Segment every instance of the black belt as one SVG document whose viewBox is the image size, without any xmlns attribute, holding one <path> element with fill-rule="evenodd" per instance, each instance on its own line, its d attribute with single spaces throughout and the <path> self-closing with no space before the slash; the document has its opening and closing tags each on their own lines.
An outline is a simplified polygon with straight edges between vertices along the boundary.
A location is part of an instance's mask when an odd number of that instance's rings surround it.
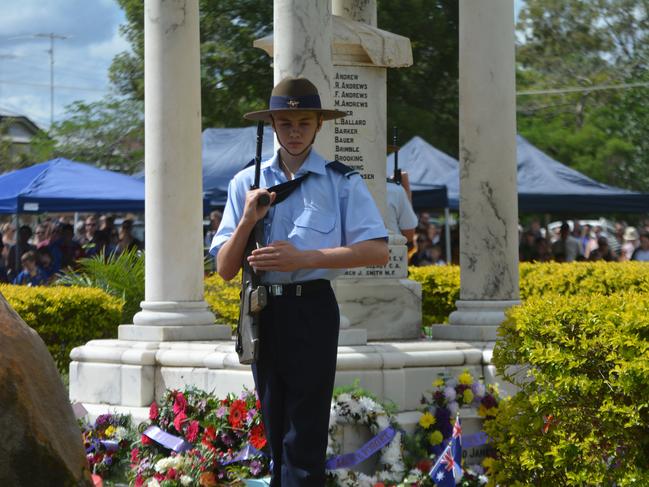
<svg viewBox="0 0 649 487">
<path fill-rule="evenodd" d="M 296 297 L 311 296 L 322 293 L 324 291 L 330 289 L 330 281 L 325 279 L 320 279 L 316 280 L 302 282 L 286 284 L 266 284 L 265 287 L 267 288 L 269 296 L 278 297 L 282 296 L 289 297 Z"/>
</svg>

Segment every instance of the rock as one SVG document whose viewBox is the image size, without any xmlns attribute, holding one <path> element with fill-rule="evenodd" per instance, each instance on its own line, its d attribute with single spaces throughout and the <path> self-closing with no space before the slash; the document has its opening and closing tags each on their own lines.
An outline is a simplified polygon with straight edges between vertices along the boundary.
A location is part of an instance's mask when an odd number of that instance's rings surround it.
<svg viewBox="0 0 649 487">
<path fill-rule="evenodd" d="M 53 360 L 42 340 L 35 331 L 28 327 L 0 294 L 0 485 L 16 487 L 73 486 L 92 486 L 89 469 L 82 443 L 80 431 L 69 402 L 66 389 L 62 383 Z"/>
</svg>

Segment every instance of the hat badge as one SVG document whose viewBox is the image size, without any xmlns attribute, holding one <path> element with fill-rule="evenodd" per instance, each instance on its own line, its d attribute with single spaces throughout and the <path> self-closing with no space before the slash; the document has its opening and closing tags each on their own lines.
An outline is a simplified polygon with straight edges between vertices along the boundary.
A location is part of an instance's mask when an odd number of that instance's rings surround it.
<svg viewBox="0 0 649 487">
<path fill-rule="evenodd" d="M 291 108 L 293 109 L 298 107 L 300 102 L 299 100 L 295 99 L 290 99 L 286 102 L 290 109 Z"/>
</svg>

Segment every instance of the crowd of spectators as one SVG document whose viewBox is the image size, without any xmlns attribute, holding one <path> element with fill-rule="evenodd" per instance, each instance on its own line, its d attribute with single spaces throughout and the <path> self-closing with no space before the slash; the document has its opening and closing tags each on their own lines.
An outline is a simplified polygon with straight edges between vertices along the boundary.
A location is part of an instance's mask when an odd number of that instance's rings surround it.
<svg viewBox="0 0 649 487">
<path fill-rule="evenodd" d="M 15 224 L 5 223 L 0 225 L 0 234 L 2 246 L 0 250 L 0 282 L 7 282 L 24 285 L 47 285 L 53 281 L 57 273 L 68 268 L 75 268 L 80 258 L 101 255 L 107 256 L 120 253 L 132 249 L 143 250 L 143 243 L 133 235 L 133 218 L 128 217 L 123 219 L 118 229 L 113 215 L 89 215 L 75 226 L 66 216 L 58 219 L 47 218 L 33 227 L 29 225 L 21 225 L 16 232 Z"/>
<path fill-rule="evenodd" d="M 540 262 L 554 261 L 559 262 L 590 261 L 605 261 L 614 262 L 634 260 L 639 261 L 649 261 L 649 222 L 643 222 L 640 230 L 621 221 L 615 223 L 614 228 L 607 232 L 602 225 L 581 224 L 577 221 L 571 222 L 564 221 L 553 232 L 542 228 L 538 221 L 533 221 L 529 228 L 522 230 L 519 248 L 519 260 L 531 262 L 535 261 Z"/>
</svg>

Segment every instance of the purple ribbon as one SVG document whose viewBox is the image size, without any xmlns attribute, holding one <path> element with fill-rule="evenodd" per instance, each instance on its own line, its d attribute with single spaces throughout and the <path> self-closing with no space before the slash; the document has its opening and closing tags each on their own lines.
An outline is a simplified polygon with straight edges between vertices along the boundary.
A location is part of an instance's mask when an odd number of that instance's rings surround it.
<svg viewBox="0 0 649 487">
<path fill-rule="evenodd" d="M 143 432 L 144 435 L 168 449 L 175 451 L 177 454 L 192 449 L 193 445 L 181 438 L 165 432 L 156 426 L 151 426 Z"/>
<path fill-rule="evenodd" d="M 396 432 L 392 427 L 388 427 L 380 432 L 354 452 L 341 455 L 328 459 L 325 465 L 326 470 L 332 470 L 352 467 L 362 462 L 387 445 L 395 436 Z"/>
<path fill-rule="evenodd" d="M 100 440 L 100 443 L 107 451 L 112 452 L 117 451 L 119 448 L 119 442 L 114 440 Z"/>
<path fill-rule="evenodd" d="M 266 456 L 266 454 L 258 450 L 254 447 L 252 445 L 248 444 L 233 458 L 227 462 L 221 463 L 222 466 L 226 466 L 230 464 L 247 460 L 254 457 L 262 456 Z"/>
<path fill-rule="evenodd" d="M 467 448 L 471 448 L 483 445 L 488 443 L 490 439 L 488 435 L 483 431 L 474 434 L 468 435 L 462 435 L 461 440 L 462 448 L 466 449 Z"/>
</svg>

